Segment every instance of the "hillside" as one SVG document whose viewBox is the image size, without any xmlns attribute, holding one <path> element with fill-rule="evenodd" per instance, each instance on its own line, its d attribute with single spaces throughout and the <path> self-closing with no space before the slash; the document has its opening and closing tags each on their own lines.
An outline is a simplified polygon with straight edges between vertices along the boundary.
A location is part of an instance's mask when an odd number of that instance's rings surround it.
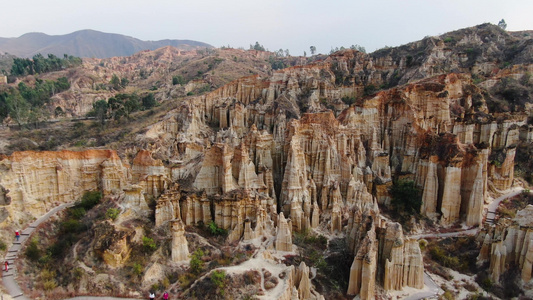
<svg viewBox="0 0 533 300">
<path fill-rule="evenodd" d="M 2 129 L 0 167 L 1 236 L 7 241 L 13 230 L 62 203 L 81 198 L 80 203 L 39 228 L 18 265 L 25 293 L 34 297 L 93 294 L 141 296 L 152 289 L 186 299 L 346 299 L 404 298 L 430 289 L 424 285 L 430 275 L 445 298 L 472 299 L 478 297 L 532 297 L 533 234 L 531 200 L 525 191 L 520 200 L 509 199 L 490 219 L 487 204 L 512 189 L 533 184 L 533 73 L 532 40 L 527 32 L 511 34 L 494 25 L 483 24 L 368 54 L 353 50 L 339 51 L 328 56 L 282 57 L 263 51 L 230 49 L 182 50 L 170 46 L 125 57 L 83 59 L 82 65 L 41 75 L 22 77 L 2 88 L 4 103 L 27 98 L 34 102 L 32 90 L 70 85 L 33 106 L 25 119 L 20 110 L 11 109 Z M 44 110 L 42 121 L 29 117 Z M 452 237 L 438 238 L 445 231 Z M 78 119 L 88 114 L 95 119 Z"/>
<path fill-rule="evenodd" d="M 117 56 L 129 56 L 140 51 L 147 50 L 154 50 L 166 46 L 172 46 L 184 50 L 212 48 L 210 44 L 189 40 L 174 40 L 144 41 L 128 36 L 117 34 L 106 33 L 93 30 L 81 30 L 69 34 L 61 35 L 49 35 L 42 33 L 28 33 L 16 38 L 0 38 L 0 52 L 6 52 L 15 56 L 25 58 L 30 58 L 39 53 L 43 55 L 52 54 L 61 57 L 65 54 L 78 57 L 99 58 L 107 58 Z"/>
</svg>

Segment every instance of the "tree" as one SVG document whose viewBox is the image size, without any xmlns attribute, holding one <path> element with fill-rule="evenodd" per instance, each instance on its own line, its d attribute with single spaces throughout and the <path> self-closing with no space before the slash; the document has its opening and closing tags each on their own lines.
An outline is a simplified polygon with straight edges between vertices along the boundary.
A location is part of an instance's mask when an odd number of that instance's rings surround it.
<svg viewBox="0 0 533 300">
<path fill-rule="evenodd" d="M 175 85 L 180 84 L 178 85 L 183 85 L 185 83 L 185 79 L 180 75 L 176 75 L 178 76 L 173 76 L 172 79 L 172 84 Z"/>
<path fill-rule="evenodd" d="M 119 120 L 125 113 L 124 108 L 124 102 L 121 98 L 117 97 L 113 97 L 109 98 L 107 103 L 108 105 L 108 109 L 110 110 L 111 118 L 115 120 Z"/>
<path fill-rule="evenodd" d="M 316 53 L 316 47 L 314 46 L 310 46 L 310 50 L 312 56 L 313 55 Z"/>
<path fill-rule="evenodd" d="M 196 251 L 191 254 L 190 266 L 190 270 L 195 274 L 199 274 L 203 269 L 204 263 L 202 259 L 204 255 L 204 253 L 201 249 L 197 249 Z"/>
<path fill-rule="evenodd" d="M 157 101 L 155 99 L 153 94 L 151 93 L 146 96 L 142 98 L 142 105 L 144 109 L 149 109 L 157 105 Z"/>
<path fill-rule="evenodd" d="M 304 51 L 304 57 L 308 56 L 307 55 L 306 51 Z"/>
<path fill-rule="evenodd" d="M 64 110 L 59 106 L 57 106 L 54 111 L 54 115 L 56 118 L 62 116 L 66 115 L 65 114 Z"/>
<path fill-rule="evenodd" d="M 393 184 L 393 185 L 390 189 L 390 193 L 392 197 L 391 203 L 394 209 L 399 212 L 414 213 L 419 213 L 422 202 L 421 192 L 416 186 L 414 181 L 409 181 L 399 180 Z"/>
<path fill-rule="evenodd" d="M 250 48 L 254 50 L 261 51 L 265 51 L 265 50 L 264 46 L 260 44 L 256 41 L 255 45 L 254 46 L 250 45 Z"/>
<path fill-rule="evenodd" d="M 129 84 L 129 80 L 126 78 L 122 78 L 120 84 L 122 87 L 123 88 L 124 88 Z"/>
<path fill-rule="evenodd" d="M 136 111 L 140 109 L 140 105 L 137 97 L 130 97 L 124 104 L 124 108 L 126 116 L 129 120 L 131 113 Z"/>
<path fill-rule="evenodd" d="M 357 44 L 354 44 L 356 45 L 352 45 L 350 48 L 353 50 L 356 50 L 360 52 L 366 53 L 366 51 L 365 47 L 361 46 Z"/>
<path fill-rule="evenodd" d="M 285 52 L 285 56 L 287 57 L 291 56 L 290 55 L 289 49 L 286 49 Z"/>
<path fill-rule="evenodd" d="M 93 116 L 103 125 L 105 124 L 105 120 L 107 116 L 107 114 L 108 104 L 106 100 L 99 100 L 93 103 L 93 110 L 89 113 Z"/>
<path fill-rule="evenodd" d="M 64 58 L 59 58 L 52 54 L 48 54 L 47 58 L 40 54 L 35 54 L 32 59 L 19 58 L 15 58 L 13 64 L 11 71 L 11 75 L 16 76 L 24 76 L 30 74 L 51 72 L 61 70 L 65 68 L 81 65 L 82 61 L 80 58 L 72 56 L 64 55 Z"/>
<path fill-rule="evenodd" d="M 110 85 L 111 85 L 113 89 L 118 90 L 121 88 L 121 84 L 120 80 L 116 74 L 113 74 L 113 75 L 110 81 Z"/>
<path fill-rule="evenodd" d="M 0 94 L 0 124 L 3 123 L 4 119 L 9 115 L 8 96 L 9 95 L 5 92 L 1 93 Z"/>
<path fill-rule="evenodd" d="M 29 114 L 30 104 L 17 92 L 13 92 L 15 93 L 9 95 L 7 99 L 8 109 L 9 107 L 9 114 L 11 118 L 15 120 L 19 126 L 27 120 Z"/>
<path fill-rule="evenodd" d="M 34 128 L 39 128 L 39 124 L 50 117 L 46 110 L 41 109 L 36 107 L 34 107 L 29 111 L 28 118 L 28 123 L 33 124 Z"/>
<path fill-rule="evenodd" d="M 498 24 L 498 26 L 504 30 L 506 30 L 507 25 L 504 19 L 501 19 Z"/>
</svg>

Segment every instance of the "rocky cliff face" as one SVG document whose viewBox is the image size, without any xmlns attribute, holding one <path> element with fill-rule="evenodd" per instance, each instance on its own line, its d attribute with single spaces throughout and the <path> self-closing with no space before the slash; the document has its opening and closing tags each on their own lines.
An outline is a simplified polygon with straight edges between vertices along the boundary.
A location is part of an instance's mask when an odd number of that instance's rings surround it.
<svg viewBox="0 0 533 300">
<path fill-rule="evenodd" d="M 532 271 L 533 243 L 533 224 L 532 220 L 533 206 L 529 204 L 526 208 L 518 212 L 512 223 L 507 225 L 501 224 L 497 226 L 489 228 L 481 232 L 480 238 L 484 238 L 483 246 L 478 257 L 478 263 L 490 262 L 490 271 L 491 279 L 496 282 L 500 281 L 502 274 L 512 266 L 516 266 L 520 271 L 519 273 L 523 284 L 527 285 L 530 281 L 533 275 Z"/>
<path fill-rule="evenodd" d="M 192 140 L 206 148 L 199 174 L 189 174 L 194 180 L 194 188 L 205 189 L 208 194 L 223 193 L 239 188 L 261 191 L 267 190 L 286 214 L 295 209 L 291 203 L 297 202 L 310 213 L 314 198 L 321 209 L 332 207 L 331 193 L 336 193 L 336 186 L 345 203 L 347 190 L 352 176 L 360 176 L 370 190 L 375 189 L 379 202 L 388 205 L 390 200 L 387 190 L 393 177 L 408 173 L 413 174 L 419 187 L 425 188 L 423 213 L 448 225 L 464 219 L 471 226 L 480 224 L 482 206 L 489 183 L 496 189 L 508 189 L 513 179 L 514 148 L 519 139 L 518 128 L 527 127 L 525 115 L 517 115 L 500 123 L 479 117 L 486 109 L 483 105 L 474 108 L 469 100 L 473 97 L 483 97 L 467 75 L 457 74 L 443 75 L 379 93 L 365 99 L 363 103 L 344 109 L 336 119 L 332 112 L 319 111 L 326 108 L 314 100 L 319 94 L 326 99 L 340 97 L 344 93 L 354 93 L 334 85 L 335 76 L 329 68 L 331 61 L 320 64 L 280 71 L 267 80 L 255 77 L 242 79 L 205 96 L 184 104 L 171 118 L 176 125 L 168 126 L 169 119 L 153 127 L 151 137 L 158 136 L 164 145 L 176 141 Z M 181 149 L 174 149 L 164 146 L 156 150 L 170 157 L 185 157 L 194 150 L 184 142 Z M 488 159 L 495 153 L 502 153 L 502 162 Z M 314 113 L 301 113 L 300 107 L 306 107 Z M 342 59 L 353 60 L 353 52 Z"/>
<path fill-rule="evenodd" d="M 44 214 L 52 208 L 60 204 L 77 201 L 85 191 L 100 190 L 105 194 L 114 194 L 119 193 L 128 185 L 129 169 L 113 150 L 88 150 L 80 152 L 67 151 L 51 152 L 16 152 L 9 156 L 2 157 L 0 161 L 1 168 L 0 177 L 0 185 L 3 191 L 2 198 L 2 209 L 7 211 L 7 216 L 2 221 L 2 228 L 12 224 L 22 225 L 35 218 Z"/>
</svg>

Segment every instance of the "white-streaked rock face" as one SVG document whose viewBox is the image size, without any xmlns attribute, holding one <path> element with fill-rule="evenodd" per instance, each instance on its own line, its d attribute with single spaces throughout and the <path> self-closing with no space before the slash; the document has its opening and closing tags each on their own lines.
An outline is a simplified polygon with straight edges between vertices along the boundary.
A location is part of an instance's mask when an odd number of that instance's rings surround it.
<svg viewBox="0 0 533 300">
<path fill-rule="evenodd" d="M 10 215 L 4 220 L 2 228 L 9 224 L 21 224 L 32 218 L 43 215 L 52 208 L 60 204 L 79 200 L 85 191 L 100 190 L 106 195 L 120 193 L 127 185 L 129 171 L 115 152 L 111 150 L 89 150 L 78 152 L 64 150 L 56 152 L 45 151 L 41 152 L 28 151 L 24 152 L 15 152 L 11 156 L 1 158 L 0 185 L 4 191 L 10 191 L 3 193 L 4 202 L 9 202 L 9 206 L 5 206 Z"/>
<path fill-rule="evenodd" d="M 292 243 L 292 233 L 290 221 L 288 223 L 282 212 L 278 217 L 277 232 L 275 242 L 275 249 L 278 251 L 292 251 L 293 244 Z"/>
<path fill-rule="evenodd" d="M 378 205 L 390 207 L 392 198 L 389 192 L 393 178 L 411 178 L 422 191 L 422 214 L 447 227 L 465 221 L 467 226 L 480 226 L 488 185 L 500 191 L 509 188 L 513 182 L 515 146 L 520 139 L 529 139 L 530 133 L 520 133 L 518 128 L 525 125 L 526 116 L 515 115 L 503 121 L 477 120 L 476 113 L 489 113 L 481 90 L 472 83 L 470 74 L 441 74 L 434 69 L 435 63 L 448 55 L 443 45 L 435 45 L 435 51 L 419 69 L 427 75 L 405 74 L 402 85 L 363 97 L 365 84 L 381 85 L 393 74 L 396 62 L 389 56 L 374 59 L 355 51 L 340 52 L 318 63 L 275 71 L 269 76 L 252 76 L 240 79 L 201 96 L 188 98 L 150 127 L 143 138 L 150 139 L 150 149 L 137 151 L 130 169 L 114 151 L 91 150 L 84 154 L 50 153 L 18 153 L 0 159 L 0 200 L 7 213 L 2 225 L 43 214 L 58 203 L 68 202 L 89 190 L 98 189 L 121 200 L 120 206 L 131 215 L 145 217 L 152 212 L 146 201 L 155 201 L 155 227 L 171 230 L 173 263 L 189 259 L 185 227 L 213 223 L 229 232 L 226 242 L 230 244 L 264 241 L 274 251 L 291 252 L 296 249 L 292 242 L 292 231 L 306 232 L 315 230 L 345 238 L 353 256 L 348 293 L 363 299 L 374 299 L 377 283 L 383 283 L 385 290 L 400 290 L 405 287 L 421 288 L 423 284 L 423 265 L 421 252 L 416 242 L 405 237 L 400 226 L 381 216 Z M 524 281 L 531 277 L 531 232 L 515 226 L 507 230 L 504 241 L 485 236 L 480 260 L 491 260 L 491 277 L 497 281 L 511 260 L 520 265 Z M 313 299 L 320 297 L 313 291 L 308 268 L 304 263 L 290 273 L 291 282 L 281 298 Z M 127 240 L 116 239 L 115 248 L 104 251 L 105 262 L 111 266 L 121 266 L 128 252 Z M 156 265 L 146 272 L 151 279 L 161 273 L 161 267 Z M 460 44 L 479 44 L 480 39 L 473 36 L 463 40 Z M 501 151 L 503 160 L 488 161 L 489 154 Z M 530 224 L 526 211 L 518 222 L 523 226 Z M 343 102 L 346 98 L 363 99 L 349 106 Z M 477 65 L 479 69 L 493 70 L 494 66 Z M 472 102 L 480 97 L 477 110 Z"/>
<path fill-rule="evenodd" d="M 533 206 L 529 204 L 525 209 L 518 211 L 511 224 L 504 225 L 500 225 L 490 228 L 489 232 L 484 231 L 480 234 L 485 234 L 484 241 L 478 259 L 478 263 L 482 263 L 486 261 L 490 261 L 490 269 L 491 279 L 496 282 L 501 281 L 501 275 L 508 270 L 509 266 L 513 265 L 518 267 L 523 282 L 526 283 L 530 281 L 532 277 L 533 247 L 533 228 L 531 225 Z"/>
<path fill-rule="evenodd" d="M 189 260 L 189 255 L 188 244 L 185 235 L 185 228 L 183 222 L 179 219 L 175 219 L 170 221 L 171 232 L 172 236 L 172 252 L 171 256 L 173 262 L 180 262 Z"/>
</svg>

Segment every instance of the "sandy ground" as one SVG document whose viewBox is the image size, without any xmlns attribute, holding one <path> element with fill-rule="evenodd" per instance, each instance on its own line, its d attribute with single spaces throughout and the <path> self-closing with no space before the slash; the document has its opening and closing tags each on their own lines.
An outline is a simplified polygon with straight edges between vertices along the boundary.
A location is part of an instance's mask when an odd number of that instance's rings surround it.
<svg viewBox="0 0 533 300">
<path fill-rule="evenodd" d="M 288 287 L 287 275 L 282 281 L 281 279 L 274 289 L 266 290 L 264 286 L 264 273 L 263 269 L 270 272 L 275 277 L 279 277 L 279 273 L 288 272 L 290 268 L 286 266 L 281 262 L 284 255 L 296 255 L 296 246 L 293 246 L 293 252 L 285 252 L 266 249 L 271 247 L 273 241 L 273 237 L 264 242 L 261 242 L 262 237 L 250 241 L 246 241 L 245 244 L 252 244 L 259 248 L 258 249 L 251 259 L 248 260 L 239 265 L 221 268 L 218 269 L 224 270 L 229 274 L 241 274 L 250 270 L 257 270 L 261 275 L 261 287 L 264 292 L 263 296 L 256 296 L 260 299 L 278 299 Z"/>
</svg>

